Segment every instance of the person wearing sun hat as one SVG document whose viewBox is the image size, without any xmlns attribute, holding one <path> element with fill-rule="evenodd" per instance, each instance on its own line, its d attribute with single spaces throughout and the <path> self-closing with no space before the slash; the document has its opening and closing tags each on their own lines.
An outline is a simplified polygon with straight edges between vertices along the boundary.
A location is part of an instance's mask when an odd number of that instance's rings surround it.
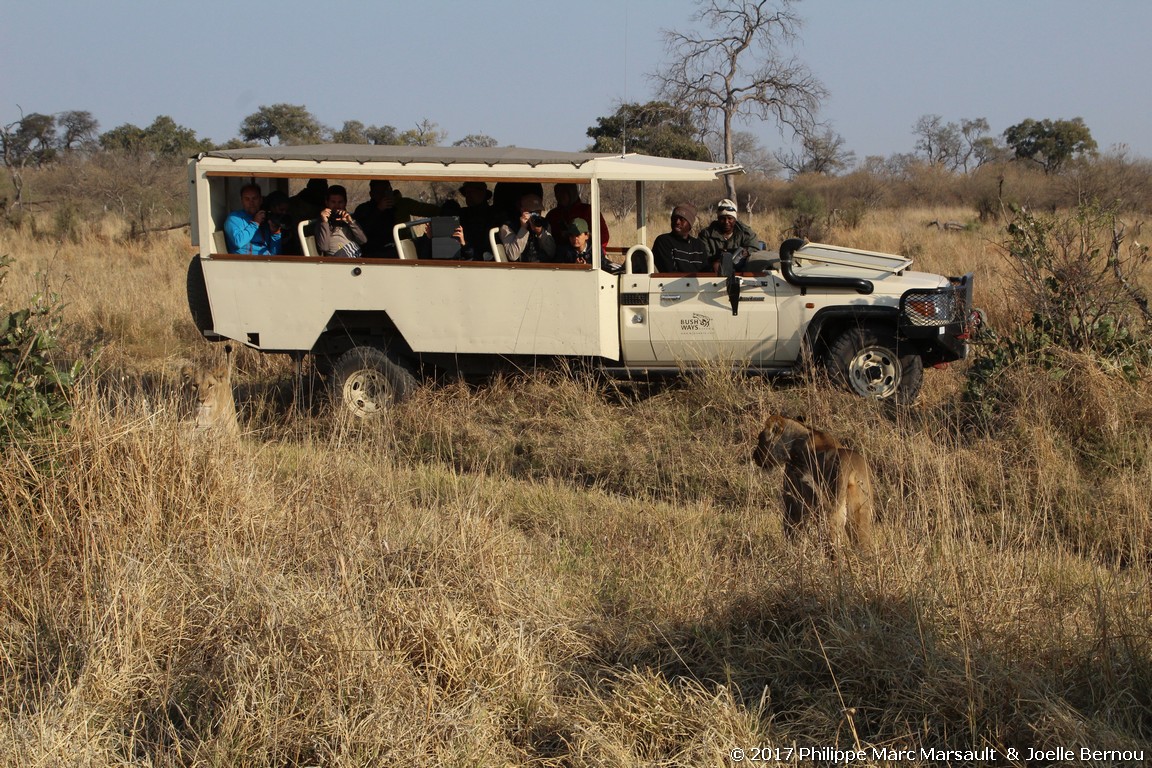
<svg viewBox="0 0 1152 768">
<path fill-rule="evenodd" d="M 723 253 L 732 252 L 738 262 L 746 259 L 749 251 L 756 251 L 760 249 L 761 239 L 754 231 L 737 218 L 738 210 L 736 203 L 729 199 L 723 199 L 716 205 L 716 218 L 699 236 L 705 246 L 710 263 L 719 261 Z"/>
<path fill-rule="evenodd" d="M 499 215 L 490 202 L 493 195 L 484 181 L 465 181 L 458 190 L 466 203 L 456 213 L 460 221 L 466 243 L 473 248 L 477 255 L 489 251 L 489 230 L 500 225 Z"/>
<path fill-rule="evenodd" d="M 671 227 L 669 232 L 659 235 L 653 243 L 652 249 L 656 272 L 698 272 L 707 270 L 709 264 L 707 251 L 705 245 L 699 238 L 692 235 L 692 231 L 696 224 L 697 210 L 691 203 L 681 203 L 671 210 Z"/>
</svg>

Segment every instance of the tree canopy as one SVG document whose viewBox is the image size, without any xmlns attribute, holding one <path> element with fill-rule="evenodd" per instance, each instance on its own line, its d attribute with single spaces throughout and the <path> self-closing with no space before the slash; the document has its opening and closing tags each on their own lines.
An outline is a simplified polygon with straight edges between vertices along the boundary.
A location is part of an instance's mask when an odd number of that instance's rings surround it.
<svg viewBox="0 0 1152 768">
<path fill-rule="evenodd" d="M 4 164 L 9 167 L 38 166 L 51 162 L 57 154 L 56 121 L 54 116 L 33 112 L 6 126 L 0 132 L 0 147 L 3 153 Z"/>
<path fill-rule="evenodd" d="M 1037 163 L 1048 173 L 1057 172 L 1069 161 L 1080 156 L 1096 154 L 1097 145 L 1083 119 L 1078 117 L 1070 120 L 1058 120 L 1044 119 L 1039 121 L 1028 119 L 1007 129 L 1004 133 L 1005 140 L 1016 158 Z"/>
<path fill-rule="evenodd" d="M 57 126 L 60 131 L 59 143 L 60 149 L 66 152 L 75 150 L 92 148 L 97 142 L 99 124 L 89 111 L 63 111 L 57 118 Z"/>
<path fill-rule="evenodd" d="M 962 119 L 960 123 L 952 122 L 945 123 L 942 116 L 935 114 L 927 114 L 920 117 L 913 127 L 913 134 L 916 138 L 915 148 L 918 155 L 932 165 L 940 166 L 948 170 L 966 172 L 987 162 L 997 156 L 998 148 L 994 139 L 986 135 L 990 128 L 986 118 Z"/>
<path fill-rule="evenodd" d="M 655 156 L 694 160 L 711 160 L 710 152 L 701 140 L 701 131 L 693 122 L 690 112 L 664 101 L 651 101 L 644 104 L 632 103 L 621 104 L 613 115 L 597 118 L 597 124 L 587 129 L 587 135 L 594 140 L 588 151 L 599 152 L 621 152 L 627 150 Z"/>
<path fill-rule="evenodd" d="M 323 126 L 304 105 L 295 105 L 284 103 L 267 106 L 260 106 L 258 110 L 244 119 L 240 126 L 240 135 L 244 140 L 262 142 L 270 146 L 274 138 L 278 144 L 313 144 L 322 142 Z"/>
<path fill-rule="evenodd" d="M 791 153 L 777 153 L 776 160 L 793 175 L 812 174 L 834 175 L 851 167 L 855 161 L 855 153 L 844 147 L 845 139 L 828 126 L 821 132 L 805 132 L 801 137 L 800 151 Z"/>
<path fill-rule="evenodd" d="M 692 20 L 701 24 L 686 24 L 683 30 L 665 30 L 665 40 L 671 64 L 651 75 L 663 99 L 693 111 L 700 123 L 718 132 L 723 141 L 725 162 L 734 162 L 734 122 L 739 118 L 767 119 L 802 135 L 811 133 L 821 101 L 827 96 L 825 88 L 803 63 L 785 53 L 784 48 L 796 39 L 803 21 L 790 9 L 795 0 L 700 0 L 700 9 Z M 724 178 L 729 194 L 734 196 L 734 181 L 731 176 Z"/>
<path fill-rule="evenodd" d="M 116 150 L 134 154 L 147 153 L 154 156 L 176 158 L 190 156 L 198 152 L 213 149 L 212 141 L 197 138 L 194 130 L 180 125 L 167 115 L 158 115 L 149 126 L 142 128 L 129 123 L 114 128 L 100 136 L 99 143 L 105 150 Z"/>
</svg>

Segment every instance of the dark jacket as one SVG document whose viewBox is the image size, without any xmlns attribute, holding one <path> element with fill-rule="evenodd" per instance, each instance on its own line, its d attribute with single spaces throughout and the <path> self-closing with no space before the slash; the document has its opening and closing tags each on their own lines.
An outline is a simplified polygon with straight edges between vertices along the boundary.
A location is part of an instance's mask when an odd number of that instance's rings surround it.
<svg viewBox="0 0 1152 768">
<path fill-rule="evenodd" d="M 486 203 L 482 205 L 461 207 L 456 213 L 462 226 L 467 246 L 477 255 L 491 251 L 489 239 L 489 233 L 491 229 L 500 225 L 499 216 L 496 210 L 490 205 Z"/>
<path fill-rule="evenodd" d="M 657 236 L 652 247 L 656 272 L 696 272 L 709 271 L 709 255 L 705 243 L 699 238 L 692 236 L 683 239 L 674 233 L 670 232 Z"/>
<path fill-rule="evenodd" d="M 351 216 L 360 225 L 367 239 L 364 249 L 364 256 L 387 256 L 396 257 L 392 230 L 395 224 L 409 222 L 412 218 L 435 216 L 440 213 L 440 206 L 403 197 L 397 189 L 393 191 L 395 203 L 391 209 L 380 210 L 374 201 L 369 200 L 357 206 Z"/>
<path fill-rule="evenodd" d="M 730 236 L 726 240 L 719 230 L 719 223 L 715 221 L 700 233 L 700 239 L 704 244 L 710 260 L 714 261 L 724 252 L 742 249 L 759 250 L 761 239 L 746 225 L 742 221 L 737 220 Z"/>
</svg>

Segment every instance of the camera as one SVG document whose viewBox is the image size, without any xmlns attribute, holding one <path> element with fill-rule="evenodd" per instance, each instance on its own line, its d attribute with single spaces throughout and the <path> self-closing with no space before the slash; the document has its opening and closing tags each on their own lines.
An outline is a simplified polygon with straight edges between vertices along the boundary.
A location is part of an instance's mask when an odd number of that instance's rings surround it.
<svg viewBox="0 0 1152 768">
<path fill-rule="evenodd" d="M 346 211 L 342 210 L 332 209 L 329 218 L 329 224 L 338 224 L 343 222 L 347 214 Z"/>
<path fill-rule="evenodd" d="M 529 223 L 531 226 L 539 228 L 544 226 L 546 222 L 546 218 L 538 213 L 532 213 L 529 219 Z"/>
<path fill-rule="evenodd" d="M 273 229 L 285 229 L 288 225 L 288 220 L 286 216 L 282 214 L 275 213 L 269 210 L 270 211 L 266 211 L 265 222 Z"/>
</svg>

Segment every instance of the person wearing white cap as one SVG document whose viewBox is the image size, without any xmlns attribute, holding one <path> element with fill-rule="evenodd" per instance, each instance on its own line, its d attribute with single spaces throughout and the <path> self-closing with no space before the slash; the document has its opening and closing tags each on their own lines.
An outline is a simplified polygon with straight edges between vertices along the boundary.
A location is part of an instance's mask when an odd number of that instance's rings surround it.
<svg viewBox="0 0 1152 768">
<path fill-rule="evenodd" d="M 739 261 L 746 257 L 748 251 L 760 250 L 761 239 L 753 230 L 737 219 L 738 208 L 735 202 L 729 199 L 723 199 L 716 206 L 716 219 L 698 235 L 707 249 L 710 262 L 717 262 L 723 253 L 730 252 L 734 253 Z"/>
</svg>

